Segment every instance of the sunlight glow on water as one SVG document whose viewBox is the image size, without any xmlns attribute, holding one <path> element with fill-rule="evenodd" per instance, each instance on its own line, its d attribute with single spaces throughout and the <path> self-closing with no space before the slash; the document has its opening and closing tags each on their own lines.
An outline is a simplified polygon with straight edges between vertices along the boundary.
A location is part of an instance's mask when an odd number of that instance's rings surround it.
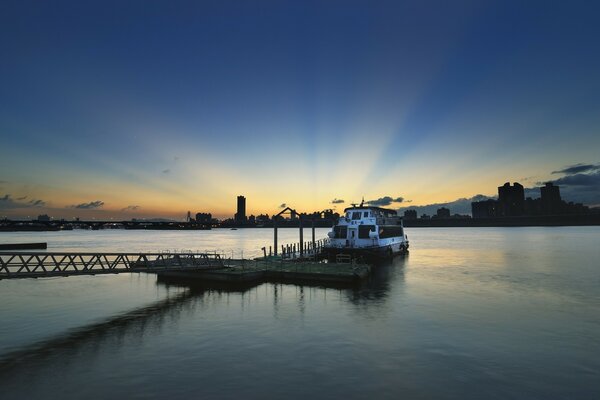
<svg viewBox="0 0 600 400">
<path fill-rule="evenodd" d="M 562 228 L 407 228 L 411 246 L 410 255 L 378 268 L 369 282 L 355 289 L 334 289 L 289 285 L 263 284 L 242 292 L 167 286 L 148 274 L 0 281 L 0 382 L 3 398 L 125 398 L 230 398 L 234 397 L 341 398 L 599 398 L 600 386 L 600 227 L 566 227 Z M 50 250 L 147 251 L 178 249 L 237 251 L 243 247 L 245 255 L 259 254 L 261 247 L 273 240 L 270 228 L 189 232 L 74 231 L 27 234 L 1 234 L 4 242 L 48 240 Z M 297 229 L 281 229 L 280 243 L 297 241 Z M 320 229 L 318 239 L 328 230 Z"/>
</svg>

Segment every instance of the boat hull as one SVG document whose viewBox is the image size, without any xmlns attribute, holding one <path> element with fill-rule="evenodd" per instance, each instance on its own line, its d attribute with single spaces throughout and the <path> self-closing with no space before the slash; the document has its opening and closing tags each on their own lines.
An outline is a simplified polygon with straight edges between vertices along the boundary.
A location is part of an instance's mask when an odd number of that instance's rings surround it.
<svg viewBox="0 0 600 400">
<path fill-rule="evenodd" d="M 349 256 L 353 259 L 375 260 L 390 259 L 399 255 L 403 255 L 408 253 L 408 243 L 400 243 L 392 245 L 372 247 L 364 247 L 360 248 L 356 247 L 328 247 L 324 248 L 326 258 L 330 261 L 336 261 L 338 255 Z"/>
</svg>

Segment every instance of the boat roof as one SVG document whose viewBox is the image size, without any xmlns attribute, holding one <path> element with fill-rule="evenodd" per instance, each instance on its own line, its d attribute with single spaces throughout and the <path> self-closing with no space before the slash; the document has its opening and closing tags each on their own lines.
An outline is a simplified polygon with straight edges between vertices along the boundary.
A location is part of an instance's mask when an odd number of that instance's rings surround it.
<svg viewBox="0 0 600 400">
<path fill-rule="evenodd" d="M 397 214 L 396 210 L 379 207 L 373 206 L 354 206 L 344 209 L 344 213 L 345 212 L 352 210 L 363 210 L 367 209 L 375 211 L 380 211 L 390 213 Z"/>
</svg>

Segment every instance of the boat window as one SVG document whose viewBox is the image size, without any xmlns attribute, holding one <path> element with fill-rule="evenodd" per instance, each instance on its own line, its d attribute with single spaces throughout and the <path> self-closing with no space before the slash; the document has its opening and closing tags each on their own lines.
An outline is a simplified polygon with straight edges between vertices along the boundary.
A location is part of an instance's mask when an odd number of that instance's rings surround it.
<svg viewBox="0 0 600 400">
<path fill-rule="evenodd" d="M 347 237 L 347 227 L 345 226 L 335 226 L 333 232 L 334 230 L 334 238 L 339 239 L 346 239 Z"/>
<path fill-rule="evenodd" d="M 364 218 L 368 218 L 369 216 L 369 212 L 364 212 L 363 216 Z"/>
<path fill-rule="evenodd" d="M 353 212 L 352 215 L 352 220 L 357 220 L 361 219 L 361 212 Z"/>
<path fill-rule="evenodd" d="M 359 229 L 358 237 L 362 239 L 369 239 L 369 232 L 371 231 L 375 231 L 375 226 L 373 225 L 361 225 L 358 227 Z"/>
<path fill-rule="evenodd" d="M 351 212 L 347 212 L 346 214 L 346 218 L 350 219 L 351 217 Z"/>
<path fill-rule="evenodd" d="M 380 229 L 379 235 L 380 239 L 388 238 L 393 237 L 402 237 L 403 235 L 403 228 L 400 226 L 381 226 Z"/>
</svg>

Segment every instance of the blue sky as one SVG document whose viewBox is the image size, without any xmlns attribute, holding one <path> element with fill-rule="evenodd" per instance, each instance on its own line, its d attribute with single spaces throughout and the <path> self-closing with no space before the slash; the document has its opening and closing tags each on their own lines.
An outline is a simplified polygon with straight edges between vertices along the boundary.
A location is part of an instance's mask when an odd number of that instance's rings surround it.
<svg viewBox="0 0 600 400">
<path fill-rule="evenodd" d="M 222 217 L 234 213 L 236 194 L 246 194 L 250 213 L 273 212 L 283 202 L 304 210 L 327 209 L 334 198 L 357 202 L 361 198 L 402 197 L 416 205 L 445 202 L 478 194 L 494 194 L 497 186 L 510 179 L 532 187 L 543 181 L 564 178 L 554 172 L 579 163 L 597 165 L 600 145 L 600 68 L 598 2 L 421 2 L 311 1 L 113 2 L 59 2 L 5 1 L 0 6 L 0 146 L 0 199 L 9 194 L 13 202 L 0 201 L 0 215 L 32 215 L 44 211 L 54 215 L 181 216 L 187 211 L 210 211 Z M 598 170 L 587 170 L 587 185 L 565 185 L 563 192 L 588 204 L 600 204 Z M 82 204 L 97 204 L 90 208 L 76 208 Z"/>
</svg>

